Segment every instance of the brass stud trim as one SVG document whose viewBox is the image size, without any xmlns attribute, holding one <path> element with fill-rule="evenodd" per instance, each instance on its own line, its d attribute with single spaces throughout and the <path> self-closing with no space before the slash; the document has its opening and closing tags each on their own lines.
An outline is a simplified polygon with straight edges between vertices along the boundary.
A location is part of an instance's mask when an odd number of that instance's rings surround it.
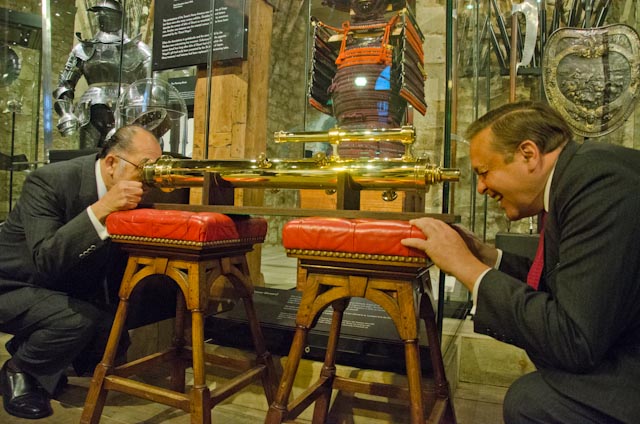
<svg viewBox="0 0 640 424">
<path fill-rule="evenodd" d="M 344 252 L 324 251 L 307 249 L 287 248 L 285 250 L 287 254 L 294 256 L 312 256 L 354 259 L 376 260 L 381 261 L 415 263 L 424 263 L 426 259 L 425 257 L 418 257 L 394 255 L 370 254 L 351 252 Z"/>
<path fill-rule="evenodd" d="M 205 242 L 186 240 L 171 239 L 140 236 L 116 234 L 111 236 L 111 239 L 116 242 L 119 241 L 135 242 L 160 244 L 181 246 L 196 247 L 203 248 L 220 246 L 242 244 L 256 244 L 264 242 L 264 238 L 258 237 L 254 237 L 239 239 L 232 239 L 218 240 Z"/>
</svg>

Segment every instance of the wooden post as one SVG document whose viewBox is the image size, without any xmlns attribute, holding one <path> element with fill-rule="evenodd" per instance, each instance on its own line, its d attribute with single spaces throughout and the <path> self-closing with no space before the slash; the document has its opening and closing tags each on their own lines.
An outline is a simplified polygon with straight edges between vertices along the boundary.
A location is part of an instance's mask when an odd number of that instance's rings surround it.
<svg viewBox="0 0 640 424">
<path fill-rule="evenodd" d="M 194 109 L 194 137 L 193 158 L 198 159 L 253 159 L 266 150 L 268 93 L 271 35 L 273 16 L 273 7 L 265 0 L 247 1 L 248 29 L 246 60 L 229 63 L 211 63 L 211 93 L 209 104 L 208 139 L 205 143 L 206 115 L 208 92 L 208 68 L 203 68 L 198 71 L 195 94 Z M 235 202 L 239 205 L 259 206 L 263 204 L 262 190 L 237 190 L 242 202 Z M 191 203 L 201 203 L 201 196 L 192 197 Z"/>
<path fill-rule="evenodd" d="M 248 20 L 247 59 L 229 64 L 210 63 L 212 80 L 208 81 L 208 71 L 206 67 L 198 71 L 195 93 L 194 110 L 194 137 L 193 158 L 198 159 L 253 159 L 266 150 L 267 132 L 267 116 L 273 7 L 267 0 L 253 0 L 246 3 Z M 263 190 L 259 189 L 236 190 L 236 206 L 263 206 Z M 250 272 L 254 284 L 262 286 L 263 280 L 260 274 L 261 245 L 257 245 L 254 251 L 248 254 Z M 199 205 L 202 201 L 202 191 L 193 189 L 190 203 Z M 212 95 L 208 98 L 208 85 L 210 81 Z M 209 117 L 205 115 L 209 98 Z M 208 138 L 205 142 L 205 135 L 208 120 Z"/>
</svg>

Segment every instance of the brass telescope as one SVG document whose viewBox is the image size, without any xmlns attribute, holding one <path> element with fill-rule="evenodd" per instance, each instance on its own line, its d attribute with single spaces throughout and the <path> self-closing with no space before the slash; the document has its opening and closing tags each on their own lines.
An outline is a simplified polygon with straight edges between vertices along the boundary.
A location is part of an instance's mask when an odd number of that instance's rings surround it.
<svg viewBox="0 0 640 424">
<path fill-rule="evenodd" d="M 430 185 L 447 181 L 458 181 L 460 176 L 459 169 L 442 168 L 431 163 L 428 158 L 406 159 L 329 159 L 322 155 L 318 155 L 314 158 L 306 159 L 268 159 L 262 156 L 254 160 L 206 160 L 178 159 L 167 156 L 160 157 L 155 163 L 146 164 L 143 169 L 143 182 L 167 192 L 177 188 L 196 187 L 203 187 L 206 172 L 217 174 L 214 180 L 217 184 L 224 184 L 228 187 L 241 188 L 319 189 L 336 189 L 339 175 L 347 174 L 354 190 L 398 190 L 402 191 L 419 190 L 427 191 Z"/>
</svg>

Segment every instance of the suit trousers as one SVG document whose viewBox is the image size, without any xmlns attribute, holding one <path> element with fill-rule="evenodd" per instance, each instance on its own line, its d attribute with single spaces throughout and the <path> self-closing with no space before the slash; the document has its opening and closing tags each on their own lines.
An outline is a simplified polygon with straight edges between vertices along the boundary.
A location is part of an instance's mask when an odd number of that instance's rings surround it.
<svg viewBox="0 0 640 424">
<path fill-rule="evenodd" d="M 52 394 L 61 377 L 67 368 L 72 365 L 78 375 L 93 371 L 102 356 L 113 320 L 113 313 L 92 303 L 72 297 L 64 293 L 41 288 L 27 287 L 13 291 L 32 298 L 30 307 L 12 319 L 0 324 L 0 331 L 15 335 L 7 344 L 7 348 L 17 366 L 23 371 L 35 377 L 43 388 Z M 120 345 L 121 354 L 125 353 L 130 341 L 125 335 Z"/>
<path fill-rule="evenodd" d="M 562 423 L 567 424 L 579 423 L 584 424 L 615 424 L 621 422 L 589 406 L 569 398 L 558 392 L 546 383 L 539 372 L 533 372 L 518 379 L 510 386 L 503 403 L 504 424 L 558 424 Z"/>
</svg>

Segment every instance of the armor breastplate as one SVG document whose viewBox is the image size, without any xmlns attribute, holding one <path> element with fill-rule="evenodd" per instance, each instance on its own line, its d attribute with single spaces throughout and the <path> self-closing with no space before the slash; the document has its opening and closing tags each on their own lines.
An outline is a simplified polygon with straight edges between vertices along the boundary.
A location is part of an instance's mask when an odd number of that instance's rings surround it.
<svg viewBox="0 0 640 424">
<path fill-rule="evenodd" d="M 93 46 L 93 54 L 83 63 L 83 74 L 89 85 L 110 82 L 117 82 L 120 76 L 122 77 L 122 83 L 128 84 L 148 76 L 148 67 L 150 60 L 150 55 L 135 39 L 122 44 L 118 43 L 95 43 Z M 120 70 L 120 63 L 122 55 L 122 73 Z M 121 48 L 125 49 L 121 56 Z"/>
</svg>

